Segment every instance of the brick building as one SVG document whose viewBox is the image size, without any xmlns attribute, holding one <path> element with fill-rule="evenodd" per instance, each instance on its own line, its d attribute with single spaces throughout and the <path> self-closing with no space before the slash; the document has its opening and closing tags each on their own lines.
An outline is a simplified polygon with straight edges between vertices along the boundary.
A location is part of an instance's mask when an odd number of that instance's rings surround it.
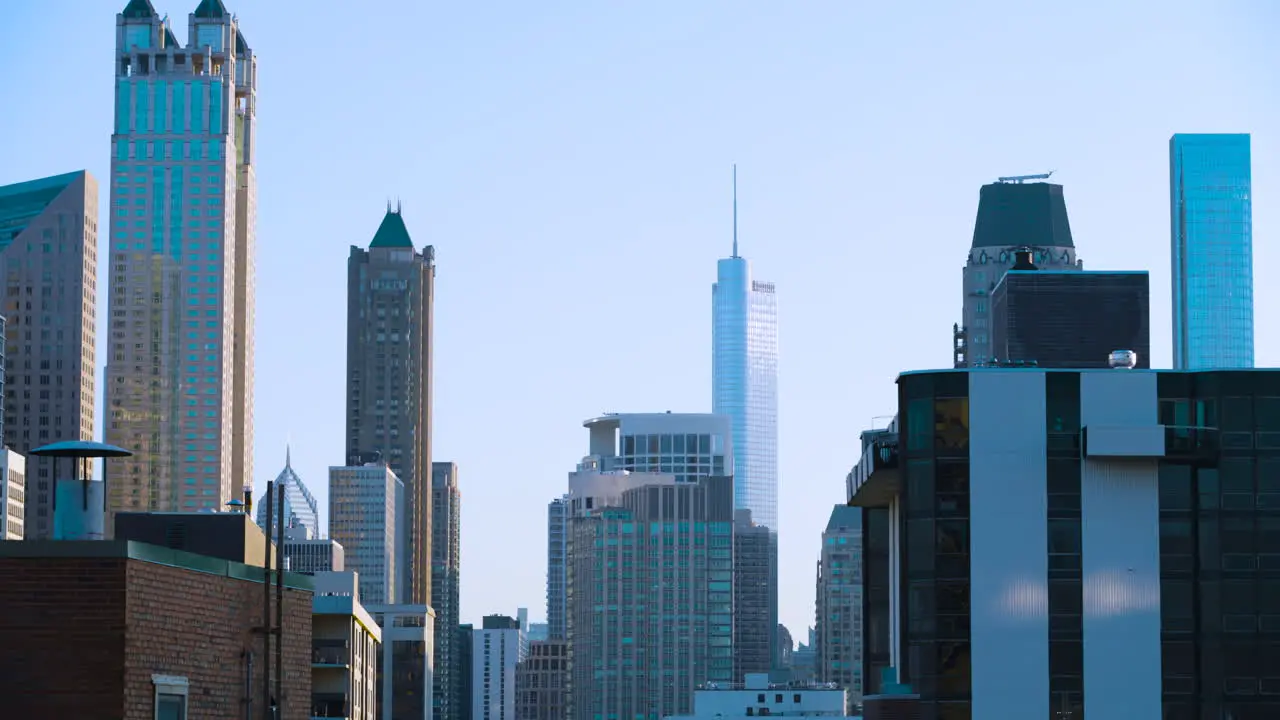
<svg viewBox="0 0 1280 720">
<path fill-rule="evenodd" d="M 246 716 L 246 701 L 251 699 L 254 717 L 262 714 L 263 639 L 254 629 L 263 625 L 262 568 L 141 543 L 118 541 L 35 541 L 0 544 L 0 645 L 11 650 L 0 655 L 0 696 L 5 698 L 5 716 L 29 718 L 76 718 L 80 720 L 155 720 L 157 703 L 185 703 L 187 720 L 238 720 Z M 312 597 L 310 578 L 286 572 L 284 596 L 284 689 L 282 720 L 308 720 L 310 711 L 312 638 L 311 631 Z"/>
</svg>

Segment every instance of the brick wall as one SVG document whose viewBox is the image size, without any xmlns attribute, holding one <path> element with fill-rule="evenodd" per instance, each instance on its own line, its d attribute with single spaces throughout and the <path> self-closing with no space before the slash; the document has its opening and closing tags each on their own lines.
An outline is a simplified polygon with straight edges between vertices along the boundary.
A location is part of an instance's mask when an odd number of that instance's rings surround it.
<svg viewBox="0 0 1280 720">
<path fill-rule="evenodd" d="M 118 720 L 123 706 L 123 656 L 125 641 L 125 558 L 69 558 L 53 560 L 25 558 L 0 558 L 0 673 L 0 697 L 4 698 L 4 715 L 17 718 L 78 718 L 88 720 Z"/>
<path fill-rule="evenodd" d="M 229 577 L 124 558 L 0 558 L 0 657 L 0 697 L 5 697 L 5 717 L 150 720 L 154 717 L 152 674 L 187 676 L 190 684 L 189 720 L 243 720 L 245 712 L 246 649 L 254 653 L 254 717 L 261 717 L 262 638 L 252 630 L 262 624 L 262 584 Z M 311 651 L 311 592 L 285 589 L 285 683 L 283 720 L 307 720 L 310 716 Z"/>
<path fill-rule="evenodd" d="M 254 699 L 255 716 L 262 711 L 261 676 L 264 666 L 261 637 L 252 630 L 262 625 L 262 584 L 142 562 L 131 562 L 128 567 L 129 593 L 127 610 L 130 630 L 125 646 L 126 720 L 151 720 L 152 673 L 186 676 L 191 684 L 188 715 L 191 720 L 211 719 L 241 720 L 244 716 L 246 664 L 243 654 L 246 649 L 254 652 L 254 679 L 250 685 Z M 311 592 L 285 589 L 285 684 L 283 720 L 305 720 L 310 717 L 311 650 Z"/>
</svg>

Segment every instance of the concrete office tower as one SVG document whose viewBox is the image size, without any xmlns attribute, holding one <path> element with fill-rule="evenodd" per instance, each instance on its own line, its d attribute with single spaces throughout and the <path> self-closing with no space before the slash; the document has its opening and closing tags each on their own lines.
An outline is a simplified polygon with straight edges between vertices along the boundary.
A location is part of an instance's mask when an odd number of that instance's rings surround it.
<svg viewBox="0 0 1280 720">
<path fill-rule="evenodd" d="M 529 640 L 527 654 L 517 668 L 516 689 L 516 716 L 521 720 L 566 720 L 568 708 L 569 668 L 569 645 L 563 640 Z"/>
<path fill-rule="evenodd" d="M 863 692 L 862 552 L 862 509 L 838 504 L 833 509 L 821 539 L 822 543 L 817 582 L 815 670 L 818 681 L 832 683 L 847 691 L 849 703 L 848 714 L 852 715 L 853 705 L 860 704 Z"/>
<path fill-rule="evenodd" d="M 954 328 L 953 339 L 955 368 L 990 362 L 996 358 L 992 343 L 990 294 L 1007 270 L 1014 266 L 1018 249 L 1030 248 L 1035 264 L 1044 270 L 1065 271 L 1082 269 L 1073 243 L 1062 186 L 1043 182 L 1025 183 L 1025 179 L 1042 179 L 1048 175 L 1025 178 L 1005 178 L 981 188 L 971 248 L 963 273 L 963 321 Z"/>
<path fill-rule="evenodd" d="M 5 513 L 3 525 L 0 529 L 0 540 L 23 540 L 25 536 L 25 511 L 27 479 L 26 464 L 27 458 L 9 448 L 0 448 L 0 506 Z"/>
<path fill-rule="evenodd" d="M 317 502 L 312 494 L 291 467 L 291 452 L 286 449 L 286 465 L 275 480 L 275 487 L 285 486 L 284 511 L 285 527 L 305 530 L 307 538 L 317 539 L 321 536 L 319 524 Z M 264 529 L 268 529 L 269 522 L 271 537 L 276 537 L 275 518 L 267 519 L 267 504 L 264 497 L 257 502 L 257 524 Z M 274 506 L 272 511 L 279 512 Z"/>
<path fill-rule="evenodd" d="M 0 279 L 5 289 L 0 327 L 5 327 L 4 366 L 7 376 L 2 387 L 11 399 L 2 404 L 3 443 L 21 453 L 58 440 L 93 440 L 96 414 L 95 339 L 96 313 L 98 190 L 95 178 L 81 171 L 0 187 Z M 51 458 L 29 457 L 25 526 L 27 539 L 51 539 L 53 530 L 52 500 L 54 490 Z"/>
<path fill-rule="evenodd" d="M 394 211 L 389 207 L 368 248 L 351 247 L 348 265 L 347 370 L 347 457 L 377 453 L 404 483 L 406 498 L 406 602 L 425 604 L 431 602 L 431 419 L 433 296 L 435 270 L 433 246 L 427 246 L 417 253 L 398 208 Z"/>
<path fill-rule="evenodd" d="M 471 676 L 472 692 L 471 720 L 516 720 L 516 703 L 517 669 L 527 650 L 525 633 L 517 619 L 500 615 L 491 615 L 483 617 L 482 628 L 473 631 Z"/>
<path fill-rule="evenodd" d="M 1093 271 L 1040 269 L 1032 260 L 1032 250 L 1019 249 L 1017 262 L 996 284 L 990 295 L 991 320 L 990 333 L 994 357 L 1003 363 L 1030 364 L 1043 368 L 1108 368 L 1112 351 L 1131 350 L 1136 353 L 1136 368 L 1150 368 L 1149 279 L 1147 271 Z"/>
<path fill-rule="evenodd" d="M 1249 134 L 1174 134 L 1170 140 L 1170 181 L 1173 353 L 1174 368 L 1190 370 L 1245 368 L 1254 367 L 1254 323 L 1251 169 L 1251 139 Z"/>
<path fill-rule="evenodd" d="M 457 696 L 461 688 L 459 675 L 464 669 L 458 667 L 455 651 L 456 627 L 459 623 L 460 603 L 460 513 L 461 497 L 458 480 L 458 465 L 451 462 L 432 462 L 432 607 L 436 615 L 434 653 L 433 717 L 437 720 L 465 720 L 456 715 L 459 704 Z"/>
<path fill-rule="evenodd" d="M 303 574 L 314 574 L 320 572 L 345 572 L 345 550 L 341 544 L 331 539 L 323 539 L 312 537 L 306 528 L 286 528 L 283 550 L 287 570 Z"/>
<path fill-rule="evenodd" d="M 370 604 L 384 605 L 393 603 L 400 597 L 397 584 L 403 575 L 399 572 L 400 555 L 397 551 L 399 531 L 397 520 L 403 516 L 397 503 L 404 494 L 403 485 L 392 470 L 384 465 L 372 464 L 358 467 L 331 467 L 329 471 L 329 522 L 330 538 L 343 545 L 346 567 L 359 573 L 359 596 Z"/>
<path fill-rule="evenodd" d="M 579 718 L 608 717 L 661 717 L 690 710 L 694 689 L 706 682 L 730 682 L 733 678 L 733 532 L 732 479 L 724 476 L 694 476 L 682 481 L 672 474 L 588 469 L 571 474 L 569 499 L 568 628 L 571 663 L 570 717 Z M 721 421 L 725 444 L 730 443 L 727 417 L 701 416 L 704 421 Z"/>
<path fill-rule="evenodd" d="M 567 603 L 566 584 L 567 532 L 567 496 L 552 501 L 548 506 L 548 561 L 546 599 L 547 604 L 548 636 L 550 640 L 562 640 L 567 638 L 566 625 Z"/>
<path fill-rule="evenodd" d="M 777 573 L 772 561 L 774 545 L 769 528 L 753 524 L 750 510 L 738 509 L 734 513 L 733 540 L 733 576 L 734 610 L 733 614 L 734 682 L 743 682 L 746 675 L 762 673 L 768 674 L 772 669 L 784 667 L 779 648 L 779 657 L 775 663 L 773 648 L 778 647 L 777 639 L 778 625 L 773 619 L 769 588 Z"/>
<path fill-rule="evenodd" d="M 774 283 L 753 278 L 749 261 L 739 255 L 736 169 L 735 165 L 733 184 L 733 240 L 731 257 L 717 261 L 717 279 L 712 288 L 712 412 L 730 416 L 736 458 L 731 470 L 734 480 L 734 502 L 736 508 L 749 510 L 755 525 L 766 527 L 773 533 L 770 555 L 771 577 L 765 590 L 770 616 L 770 627 L 777 624 L 777 553 L 779 472 L 777 455 L 778 433 L 778 333 L 777 302 Z M 776 638 L 771 630 L 765 634 L 770 646 L 771 663 L 777 664 Z"/>
<path fill-rule="evenodd" d="M 106 373 L 107 441 L 136 453 L 113 463 L 109 488 L 111 510 L 217 510 L 252 484 L 255 171 L 255 108 L 256 60 L 237 22 L 219 0 L 202 0 L 188 19 L 187 45 L 180 45 L 167 20 L 162 20 L 148 0 L 131 0 L 117 19 L 115 66 L 115 125 L 112 137 L 109 277 L 110 333 Z"/>
</svg>

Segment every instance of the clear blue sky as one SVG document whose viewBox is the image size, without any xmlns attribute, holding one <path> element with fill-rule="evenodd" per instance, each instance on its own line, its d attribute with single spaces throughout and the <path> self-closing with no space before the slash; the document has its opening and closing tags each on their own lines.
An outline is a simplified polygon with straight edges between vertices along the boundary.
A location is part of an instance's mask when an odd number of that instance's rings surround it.
<svg viewBox="0 0 1280 720">
<path fill-rule="evenodd" d="M 1280 10 L 1270 2 L 898 2 L 715 0 L 490 2 L 228 0 L 258 58 L 257 486 L 279 471 L 291 435 L 295 468 L 323 500 L 328 466 L 343 461 L 345 269 L 349 245 L 369 242 L 390 197 L 400 197 L 415 242 L 437 246 L 435 459 L 459 462 L 463 492 L 463 619 L 528 606 L 535 620 L 544 614 L 545 507 L 588 447 L 581 421 L 602 411 L 706 411 L 710 405 L 710 289 L 717 259 L 730 251 L 730 164 L 739 163 L 741 244 L 759 276 L 778 283 L 781 336 L 781 616 L 799 640 L 812 622 L 817 539 L 857 452 L 857 433 L 894 408 L 897 371 L 950 365 L 950 326 L 960 318 L 960 282 L 980 186 L 1000 175 L 1056 170 L 1066 195 L 1079 255 L 1090 268 L 1151 269 L 1154 364 L 1169 364 L 1167 139 L 1174 132 L 1253 132 L 1258 363 L 1277 364 L 1275 252 L 1280 51 L 1273 46 Z M 102 180 L 108 172 L 115 14 L 126 0 L 6 0 L 0 32 L 0 184 L 86 167 Z M 183 41 L 197 0 L 154 0 Z"/>
</svg>

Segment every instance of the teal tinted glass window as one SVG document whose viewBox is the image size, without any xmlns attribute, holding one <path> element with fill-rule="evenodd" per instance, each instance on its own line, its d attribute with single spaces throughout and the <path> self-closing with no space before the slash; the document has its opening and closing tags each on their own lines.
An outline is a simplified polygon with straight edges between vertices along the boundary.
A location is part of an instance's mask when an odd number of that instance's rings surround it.
<svg viewBox="0 0 1280 720">
<path fill-rule="evenodd" d="M 172 107 L 173 113 L 172 132 L 179 133 L 186 132 L 188 128 L 185 116 L 186 91 L 189 84 L 185 83 L 175 83 L 173 86 L 173 96 Z"/>
<path fill-rule="evenodd" d="M 116 114 L 115 131 L 119 134 L 130 132 L 130 125 L 129 121 L 131 109 L 131 84 L 129 80 L 120 78 L 117 82 Z"/>
<path fill-rule="evenodd" d="M 152 118 L 150 110 L 148 93 L 149 89 L 149 84 L 145 81 L 138 81 L 137 85 L 136 112 L 139 119 L 135 124 L 137 130 L 141 131 L 152 132 Z"/>
<path fill-rule="evenodd" d="M 223 132 L 223 104 L 222 100 L 223 88 L 223 83 L 220 81 L 215 81 L 211 83 L 210 98 L 210 132 L 216 134 Z"/>
<path fill-rule="evenodd" d="M 146 49 L 151 47 L 151 35 L 152 27 L 149 25 L 134 25 L 126 27 L 125 40 L 126 49 Z"/>
</svg>

